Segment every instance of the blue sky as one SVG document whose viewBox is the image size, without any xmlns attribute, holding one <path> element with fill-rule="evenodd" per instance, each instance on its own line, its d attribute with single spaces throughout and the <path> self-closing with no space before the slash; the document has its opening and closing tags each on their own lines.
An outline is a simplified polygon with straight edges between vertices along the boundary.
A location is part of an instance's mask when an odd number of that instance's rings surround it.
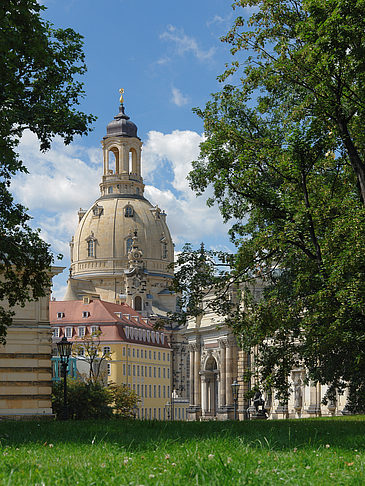
<svg viewBox="0 0 365 486">
<path fill-rule="evenodd" d="M 224 64 L 230 60 L 229 46 L 219 40 L 229 29 L 235 16 L 230 1 L 218 0 L 153 1 L 115 0 L 48 0 L 43 3 L 47 8 L 43 16 L 60 28 L 70 27 L 84 36 L 86 60 L 88 71 L 84 79 L 86 95 L 81 105 L 81 109 L 98 117 L 92 133 L 87 137 L 78 138 L 67 148 L 56 138 L 50 152 L 40 154 L 36 138 L 30 133 L 25 133 L 20 146 L 20 153 L 31 174 L 17 176 L 11 186 L 16 199 L 28 207 L 35 227 L 40 227 L 43 238 L 51 244 L 53 251 L 64 255 L 61 265 L 69 267 L 69 252 L 68 243 L 77 226 L 77 209 L 90 207 L 99 195 L 99 185 L 102 169 L 102 155 L 100 141 L 105 134 L 106 126 L 118 112 L 119 88 L 125 88 L 125 110 L 138 127 L 138 134 L 144 143 L 142 166 L 147 198 L 167 211 L 169 226 L 178 251 L 185 241 L 198 245 L 202 240 L 211 248 L 231 248 L 226 233 L 228 228 L 224 226 L 216 208 L 206 208 L 204 197 L 196 198 L 189 188 L 185 178 L 190 168 L 191 161 L 197 158 L 203 134 L 202 122 L 192 111 L 193 106 L 204 107 L 211 93 L 221 89 L 216 77 L 224 71 Z M 54 278 L 54 294 L 58 299 L 63 297 L 68 272 L 67 267 L 62 276 Z"/>
</svg>

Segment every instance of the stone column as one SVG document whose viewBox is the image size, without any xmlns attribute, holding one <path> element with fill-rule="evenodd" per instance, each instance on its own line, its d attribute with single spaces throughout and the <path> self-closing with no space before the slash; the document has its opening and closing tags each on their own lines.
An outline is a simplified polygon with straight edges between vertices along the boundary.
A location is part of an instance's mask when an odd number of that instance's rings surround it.
<svg viewBox="0 0 365 486">
<path fill-rule="evenodd" d="M 310 382 L 310 403 L 307 411 L 309 414 L 318 415 L 320 412 L 320 398 L 318 401 L 318 384 L 317 386 L 314 382 Z"/>
<path fill-rule="evenodd" d="M 189 345 L 190 368 L 190 372 L 189 376 L 190 382 L 189 396 L 190 406 L 193 406 L 195 402 L 194 401 L 194 349 L 192 345 Z"/>
<path fill-rule="evenodd" d="M 226 381 L 225 379 L 226 387 L 226 405 L 228 406 L 233 404 L 232 393 L 231 385 L 232 383 L 232 357 L 233 351 L 232 342 L 228 342 L 226 350 Z"/>
<path fill-rule="evenodd" d="M 129 173 L 129 154 L 125 143 L 123 143 L 119 150 L 119 154 L 120 166 L 121 173 Z"/>
<path fill-rule="evenodd" d="M 137 149 L 137 172 L 138 176 L 141 176 L 141 150 L 140 147 L 138 151 Z"/>
<path fill-rule="evenodd" d="M 226 403 L 226 345 L 225 341 L 222 340 L 221 339 L 219 343 L 220 347 L 220 369 L 219 392 L 219 407 L 224 407 Z"/>
<path fill-rule="evenodd" d="M 196 406 L 200 406 L 201 404 L 201 396 L 200 377 L 199 370 L 200 372 L 201 358 L 201 352 L 200 347 L 197 342 L 195 345 L 194 362 L 194 405 Z"/>
<path fill-rule="evenodd" d="M 201 404 L 202 416 L 205 416 L 208 407 L 207 392 L 207 382 L 206 377 L 205 375 L 201 375 Z"/>
<path fill-rule="evenodd" d="M 109 153 L 107 149 L 105 148 L 104 147 L 103 153 L 104 171 L 104 175 L 108 175 L 109 171 Z"/>
</svg>

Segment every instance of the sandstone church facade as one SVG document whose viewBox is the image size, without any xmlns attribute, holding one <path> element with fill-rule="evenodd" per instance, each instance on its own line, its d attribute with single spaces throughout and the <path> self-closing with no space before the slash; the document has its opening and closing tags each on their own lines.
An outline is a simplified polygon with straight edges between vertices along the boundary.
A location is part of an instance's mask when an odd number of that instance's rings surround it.
<svg viewBox="0 0 365 486">
<path fill-rule="evenodd" d="M 87 211 L 80 208 L 78 228 L 70 243 L 71 253 L 71 265 L 65 301 L 98 298 L 109 303 L 125 303 L 150 320 L 165 318 L 168 313 L 176 310 L 176 296 L 169 289 L 173 274 L 174 247 L 166 220 L 166 214 L 158 206 L 154 206 L 145 198 L 141 159 L 142 143 L 137 134 L 137 127 L 125 113 L 122 98 L 119 112 L 109 124 L 102 142 L 103 160 L 103 173 L 100 185 L 100 196 Z M 222 317 L 210 312 L 189 321 L 186 327 L 182 328 L 166 325 L 164 331 L 169 337 L 170 344 L 173 350 L 171 391 L 176 399 L 189 400 L 186 418 L 193 420 L 222 420 L 233 419 L 234 407 L 231 384 L 236 380 L 239 384 L 238 418 L 242 420 L 253 410 L 252 404 L 243 397 L 251 385 L 244 382 L 244 373 L 254 364 L 254 356 L 244 353 L 230 329 L 225 326 Z M 345 407 L 345 396 L 339 396 L 337 400 L 325 407 L 321 402 L 326 387 L 305 382 L 305 369 L 292 370 L 290 378 L 293 390 L 290 401 L 284 405 L 278 403 L 273 393 L 264 397 L 269 418 L 302 417 L 339 414 Z"/>
<path fill-rule="evenodd" d="M 103 170 L 100 185 L 100 197 L 86 210 L 80 209 L 78 213 L 79 221 L 76 231 L 70 242 L 71 262 L 69 279 L 64 301 L 79 301 L 87 298 L 91 300 L 96 299 L 110 303 L 127 305 L 139 313 L 141 317 L 150 323 L 165 319 L 168 313 L 176 311 L 176 295 L 169 290 L 173 275 L 172 263 L 174 259 L 174 247 L 166 220 L 166 213 L 157 206 L 153 206 L 145 197 L 142 173 L 142 142 L 138 136 L 137 127 L 125 112 L 122 98 L 119 112 L 107 126 L 106 134 L 102 140 L 102 164 Z M 188 358 L 186 340 L 181 328 L 167 323 L 163 331 L 166 336 L 173 351 L 173 358 L 171 364 L 171 391 L 176 403 L 180 400 L 180 404 L 176 411 L 188 405 Z M 57 327 L 57 322 L 53 322 L 53 327 Z"/>
</svg>

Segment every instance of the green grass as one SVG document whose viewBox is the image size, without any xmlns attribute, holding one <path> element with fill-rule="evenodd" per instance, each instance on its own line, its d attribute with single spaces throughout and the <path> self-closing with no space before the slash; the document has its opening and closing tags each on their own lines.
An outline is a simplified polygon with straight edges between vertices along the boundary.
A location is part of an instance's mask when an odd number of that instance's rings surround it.
<svg viewBox="0 0 365 486">
<path fill-rule="evenodd" d="M 221 422 L 192 423 L 180 422 L 105 421 L 65 422 L 0 422 L 0 485 L 68 485 L 98 485 L 240 485 L 365 485 L 365 416 L 339 418 L 283 421 Z"/>
</svg>

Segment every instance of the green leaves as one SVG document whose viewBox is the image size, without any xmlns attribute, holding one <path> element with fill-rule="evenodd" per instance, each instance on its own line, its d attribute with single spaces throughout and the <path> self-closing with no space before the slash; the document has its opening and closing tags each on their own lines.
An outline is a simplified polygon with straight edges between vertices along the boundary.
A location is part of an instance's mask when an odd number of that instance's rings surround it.
<svg viewBox="0 0 365 486">
<path fill-rule="evenodd" d="M 39 233 L 31 229 L 28 223 L 30 217 L 21 205 L 15 204 L 9 190 L 10 180 L 18 171 L 27 172 L 25 165 L 18 157 L 16 149 L 23 131 L 29 129 L 38 136 L 41 150 L 49 150 L 53 136 L 60 135 L 66 144 L 70 143 L 75 135 L 87 134 L 94 117 L 75 110 L 75 105 L 79 104 L 84 92 L 78 77 L 86 72 L 84 58 L 82 37 L 71 29 L 54 29 L 51 24 L 43 20 L 40 15 L 45 8 L 33 0 L 3 0 L 0 7 L 0 192 L 0 300 L 6 300 L 11 307 L 17 304 L 23 305 L 28 299 L 37 299 L 49 290 L 49 268 L 53 261 L 48 245 L 39 237 Z M 1 308 L 0 340 L 4 341 L 6 327 L 10 324 L 12 313 Z"/>
<path fill-rule="evenodd" d="M 242 6 L 258 6 L 246 26 L 240 15 L 223 41 L 230 42 L 235 59 L 220 80 L 237 71 L 242 76 L 238 87 L 227 85 L 208 102 L 204 110 L 195 110 L 204 121 L 206 140 L 202 143 L 200 156 L 189 176 L 192 188 L 200 194 L 211 185 L 223 219 L 231 224 L 230 234 L 238 252 L 229 259 L 231 269 L 220 276 L 218 285 L 210 287 L 217 297 L 209 300 L 209 306 L 227 318 L 225 322 L 233 328 L 245 349 L 259 349 L 256 361 L 263 386 L 275 388 L 280 399 L 286 401 L 289 392 L 287 379 L 293 366 L 306 367 L 308 379 L 331 384 L 329 395 L 349 385 L 351 406 L 357 410 L 365 410 L 365 356 L 365 267 L 363 261 L 365 249 L 365 146 L 362 125 L 365 120 L 364 59 L 365 38 L 364 34 L 365 2 L 352 0 L 256 0 L 241 0 L 234 3 L 238 16 Z M 237 306 L 227 306 L 229 292 L 223 290 L 233 284 L 241 295 Z M 189 268 L 189 278 L 199 283 L 199 267 Z M 255 297 L 255 285 L 264 284 L 264 291 L 260 298 Z M 201 292 L 192 301 L 193 307 L 206 296 Z"/>
</svg>

